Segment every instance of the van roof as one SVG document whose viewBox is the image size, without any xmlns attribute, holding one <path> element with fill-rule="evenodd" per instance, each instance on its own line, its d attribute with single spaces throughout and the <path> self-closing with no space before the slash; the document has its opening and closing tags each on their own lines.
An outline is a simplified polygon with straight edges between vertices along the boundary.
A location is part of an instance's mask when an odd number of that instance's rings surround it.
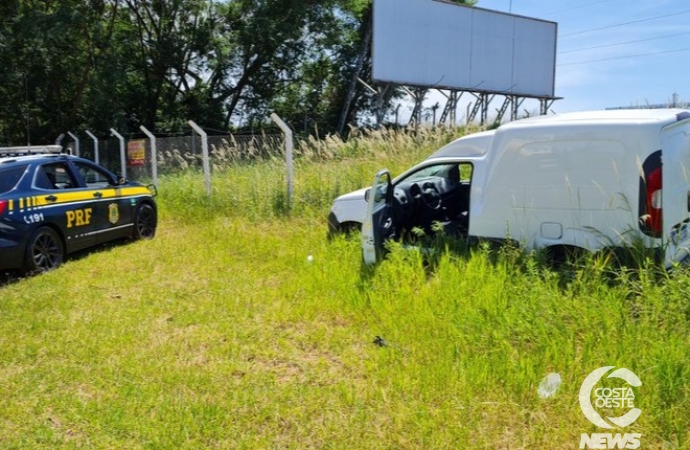
<svg viewBox="0 0 690 450">
<path fill-rule="evenodd" d="M 616 109 L 612 110 L 605 110 L 585 111 L 543 116 L 537 116 L 508 123 L 501 126 L 500 129 L 506 129 L 550 125 L 560 125 L 568 123 L 576 123 L 584 125 L 589 123 L 593 124 L 602 125 L 608 123 L 614 123 L 618 124 L 627 123 L 631 124 L 650 123 L 656 123 L 662 125 L 674 123 L 685 119 L 690 118 L 690 111 L 683 109 Z"/>
<path fill-rule="evenodd" d="M 471 156 L 481 156 L 487 153 L 495 132 L 493 129 L 488 131 L 478 132 L 461 137 L 444 146 L 432 154 L 427 159 L 446 157 Z"/>
</svg>

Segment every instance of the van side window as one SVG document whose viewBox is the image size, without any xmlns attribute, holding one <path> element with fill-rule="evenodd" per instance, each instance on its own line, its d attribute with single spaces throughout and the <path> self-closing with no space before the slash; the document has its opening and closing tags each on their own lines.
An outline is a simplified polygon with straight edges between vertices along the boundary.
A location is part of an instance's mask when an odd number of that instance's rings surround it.
<svg viewBox="0 0 690 450">
<path fill-rule="evenodd" d="M 408 182 L 420 180 L 432 177 L 442 177 L 455 182 L 470 182 L 472 173 L 472 165 L 468 163 L 453 163 L 449 164 L 441 164 L 429 166 L 409 175 L 404 181 Z"/>
</svg>

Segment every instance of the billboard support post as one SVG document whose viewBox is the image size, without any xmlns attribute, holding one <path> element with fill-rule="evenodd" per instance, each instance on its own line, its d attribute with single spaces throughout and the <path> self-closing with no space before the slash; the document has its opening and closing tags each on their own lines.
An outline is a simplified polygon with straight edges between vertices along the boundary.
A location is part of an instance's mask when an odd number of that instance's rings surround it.
<svg viewBox="0 0 690 450">
<path fill-rule="evenodd" d="M 379 86 L 375 89 L 360 78 L 358 76 L 356 80 L 360 83 L 375 96 L 375 112 L 377 128 L 379 128 L 382 126 L 385 115 L 387 108 L 387 98 L 391 85 L 392 84 L 388 83 L 383 87 Z"/>
<path fill-rule="evenodd" d="M 517 120 L 519 112 L 519 109 L 522 105 L 524 101 L 524 98 L 522 98 L 514 96 L 513 98 L 512 105 L 511 120 Z"/>
<path fill-rule="evenodd" d="M 451 90 L 449 94 L 446 94 L 443 90 L 438 90 L 442 95 L 446 97 L 447 101 L 440 118 L 438 123 L 444 123 L 448 122 L 448 125 L 453 126 L 456 124 L 457 108 L 459 101 L 462 96 L 463 92 L 455 90 Z"/>
<path fill-rule="evenodd" d="M 422 114 L 423 102 L 426 96 L 427 88 L 414 88 L 411 90 L 404 88 L 405 91 L 413 98 L 415 105 L 408 124 L 415 124 L 415 130 L 418 130 L 419 126 L 422 121 Z"/>
<path fill-rule="evenodd" d="M 390 98 L 391 84 L 386 84 L 383 88 L 379 86 L 377 90 L 376 103 L 376 109 L 375 111 L 377 124 L 377 128 L 383 127 L 383 122 L 385 118 L 387 110 L 388 109 L 387 104 Z"/>
<path fill-rule="evenodd" d="M 554 99 L 550 99 L 546 98 L 540 100 L 540 107 L 541 105 L 540 111 L 542 115 L 544 115 L 548 114 L 548 110 L 550 109 L 554 102 Z"/>
<path fill-rule="evenodd" d="M 476 101 L 468 115 L 467 120 L 468 124 L 473 123 L 478 114 L 480 114 L 480 125 L 485 125 L 488 115 L 489 104 L 495 96 L 495 94 L 490 95 L 481 91 L 480 93 L 470 93 L 475 97 Z"/>
<path fill-rule="evenodd" d="M 356 84 L 360 74 L 362 72 L 367 53 L 368 52 L 373 32 L 373 18 L 371 15 L 366 18 L 366 26 L 365 33 L 362 39 L 358 55 L 354 69 L 355 69 L 353 76 L 350 81 L 343 105 L 338 124 L 337 133 L 341 136 L 343 136 L 350 112 L 351 106 L 355 96 Z"/>
</svg>

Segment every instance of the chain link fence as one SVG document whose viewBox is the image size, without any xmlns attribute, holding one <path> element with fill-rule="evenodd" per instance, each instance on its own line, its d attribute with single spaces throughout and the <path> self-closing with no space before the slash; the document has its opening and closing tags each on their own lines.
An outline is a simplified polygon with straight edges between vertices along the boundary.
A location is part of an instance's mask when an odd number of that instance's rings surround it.
<svg viewBox="0 0 690 450">
<path fill-rule="evenodd" d="M 274 157 L 283 157 L 283 136 L 279 134 L 263 134 L 259 135 L 234 135 L 208 136 L 209 156 L 211 167 L 216 169 Z M 191 134 L 186 136 L 164 137 L 156 137 L 157 174 L 162 175 L 191 170 L 202 170 L 202 141 L 198 135 Z M 152 160 L 152 140 L 145 137 L 131 137 L 124 144 L 127 178 L 142 181 L 153 179 Z M 98 142 L 98 160 L 100 164 L 117 174 L 123 174 L 121 159 L 121 141 L 114 138 Z M 80 144 L 80 156 L 96 161 L 96 143 L 91 139 L 81 139 Z M 75 147 L 73 142 L 66 145 L 74 151 Z"/>
</svg>

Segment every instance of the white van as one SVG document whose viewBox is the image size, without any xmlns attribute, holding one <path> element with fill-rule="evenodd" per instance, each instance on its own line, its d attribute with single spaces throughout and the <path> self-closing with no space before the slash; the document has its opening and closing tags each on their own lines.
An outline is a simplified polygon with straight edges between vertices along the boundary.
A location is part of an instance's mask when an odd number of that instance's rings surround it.
<svg viewBox="0 0 690 450">
<path fill-rule="evenodd" d="M 356 223 L 356 215 L 361 216 L 364 257 L 367 263 L 375 262 L 386 239 L 399 238 L 414 228 L 431 231 L 435 224 L 450 232 L 473 238 L 496 240 L 511 239 L 528 248 L 549 248 L 557 254 L 578 249 L 591 251 L 640 243 L 663 252 L 666 267 L 688 258 L 690 211 L 690 110 L 667 109 L 663 110 L 617 110 L 584 112 L 538 117 L 508 123 L 495 130 L 467 136 L 452 142 L 395 180 L 384 170 L 377 174 L 372 188 L 340 197 L 334 203 L 331 222 L 338 221 L 338 216 Z M 365 192 L 371 192 L 369 204 L 365 199 Z"/>
</svg>

